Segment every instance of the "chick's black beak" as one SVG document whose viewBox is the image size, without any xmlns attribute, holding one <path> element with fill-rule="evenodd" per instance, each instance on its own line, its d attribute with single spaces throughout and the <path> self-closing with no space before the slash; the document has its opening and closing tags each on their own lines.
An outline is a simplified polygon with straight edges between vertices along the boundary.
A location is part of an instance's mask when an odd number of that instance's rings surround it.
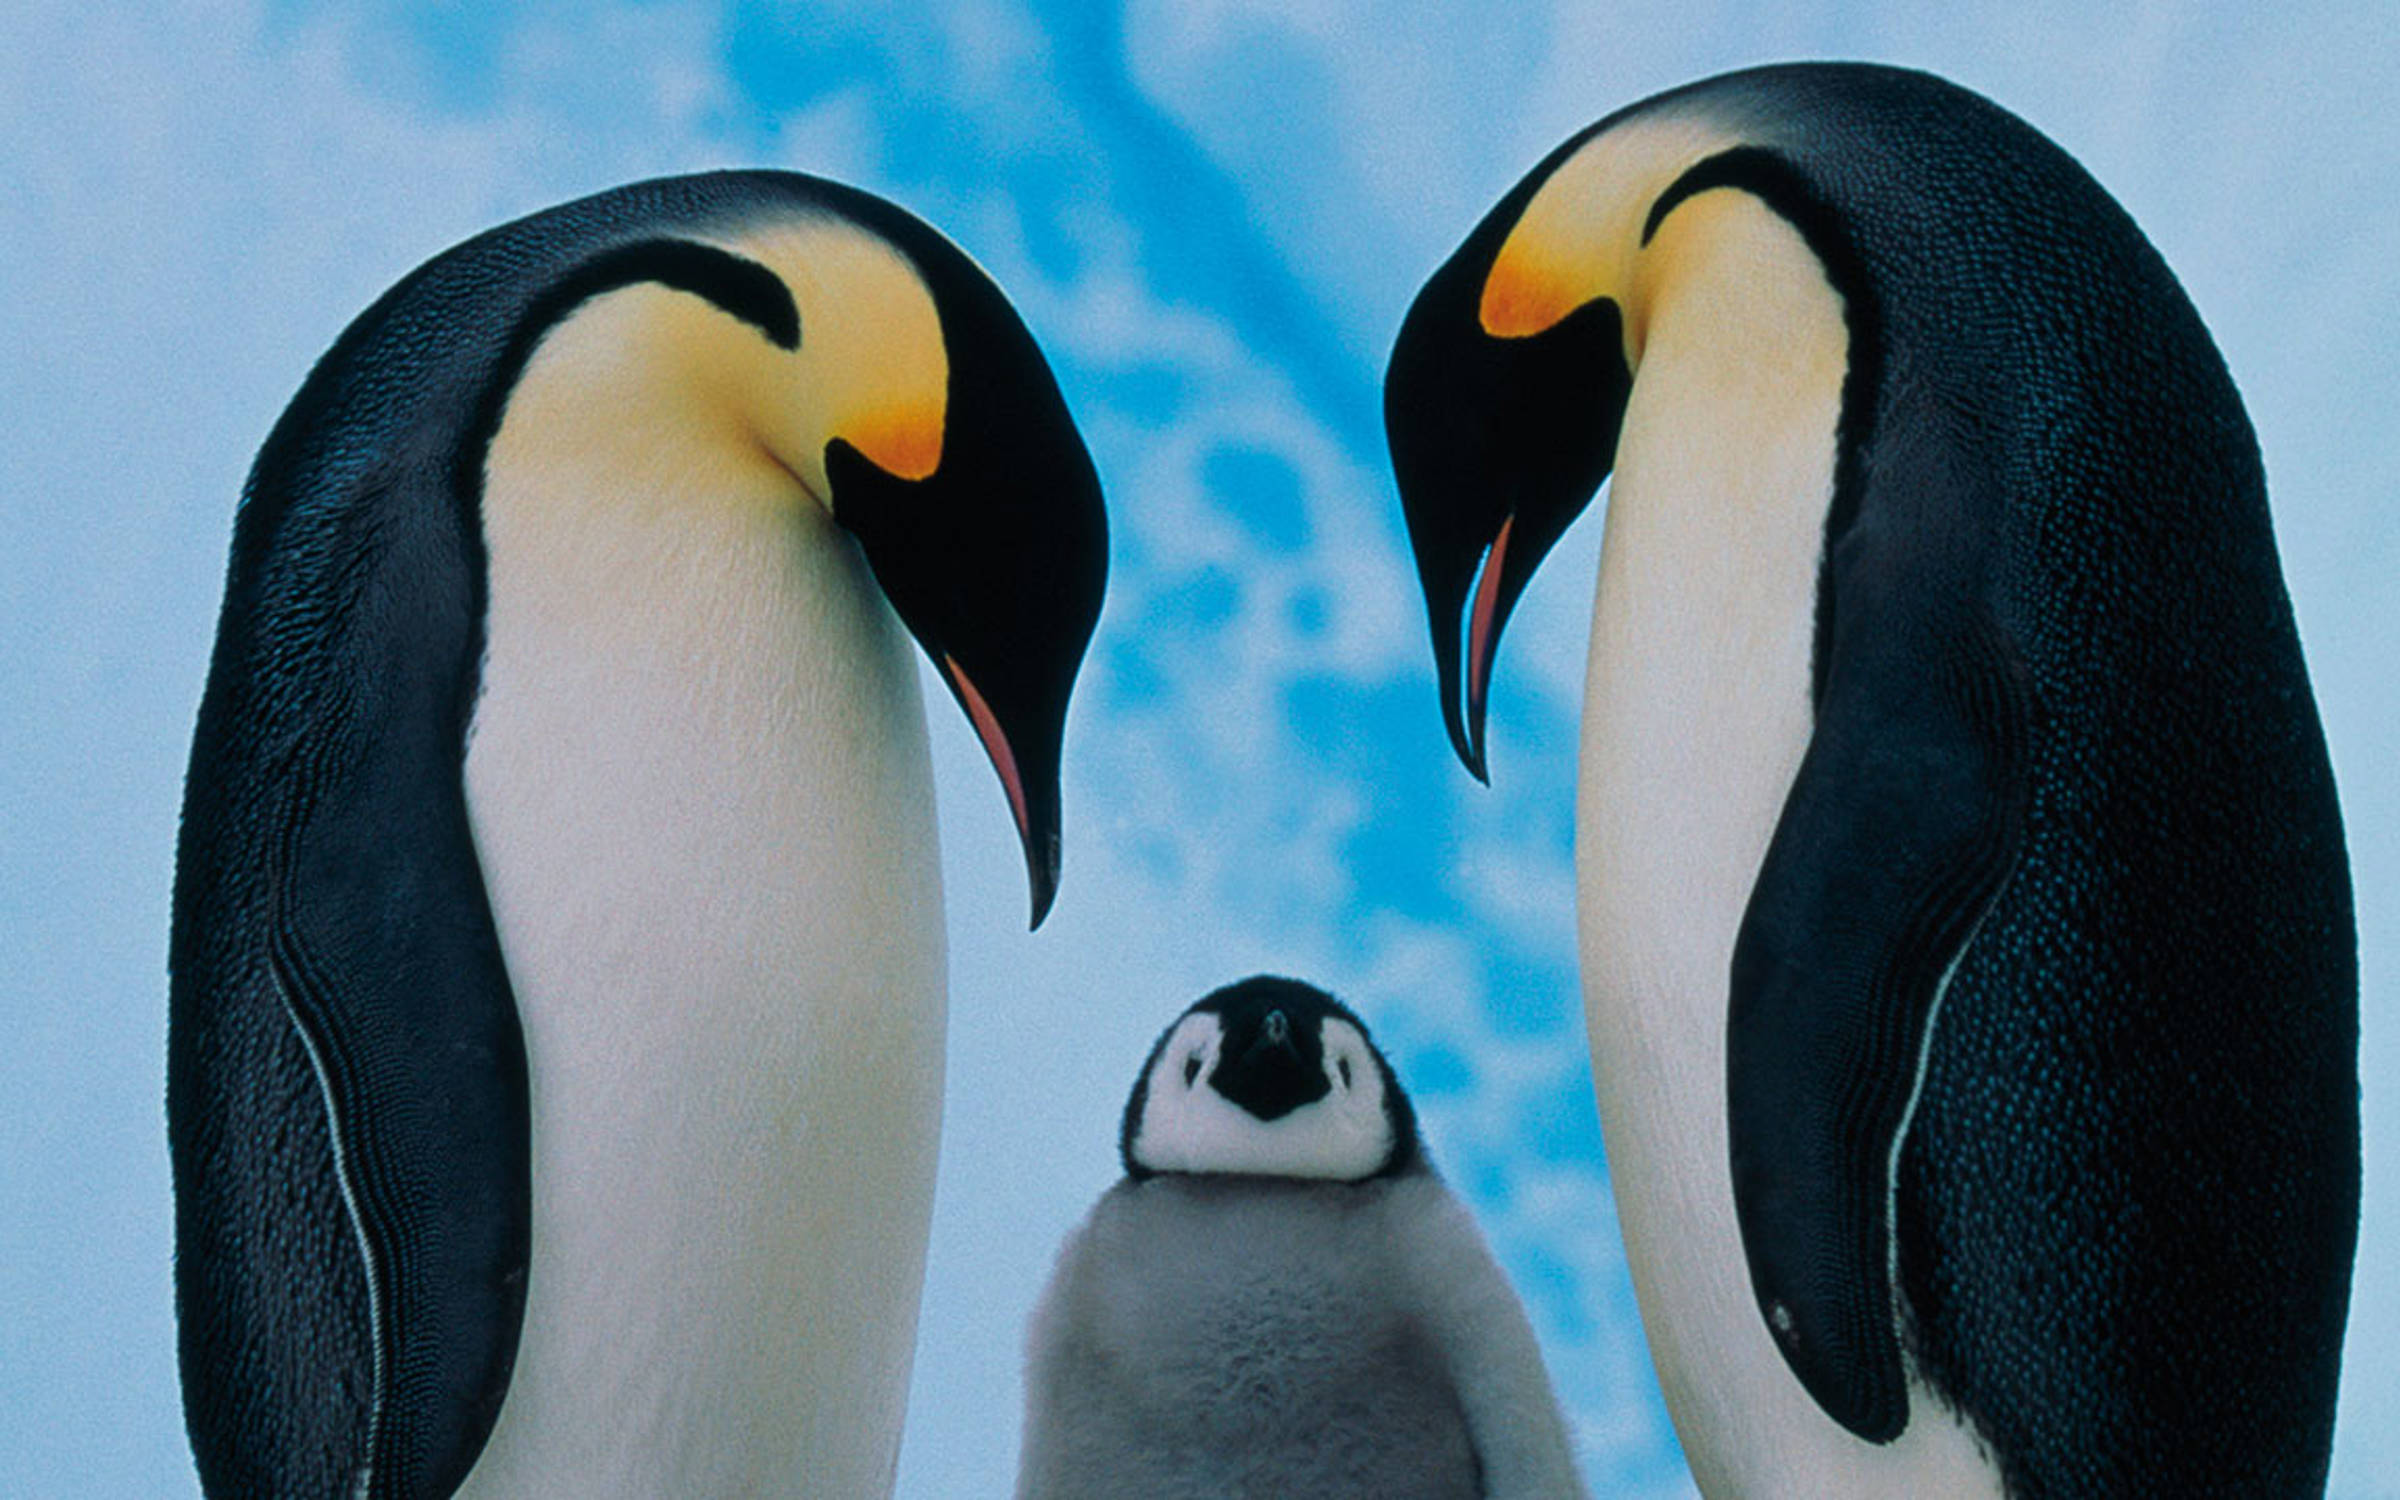
<svg viewBox="0 0 2400 1500">
<path fill-rule="evenodd" d="M 1330 1085 L 1325 1078 L 1321 1058 L 1302 1047 L 1283 1010 L 1273 1009 L 1262 1018 L 1255 1034 L 1213 1073 L 1211 1082 L 1220 1094 L 1262 1121 L 1273 1121 L 1330 1093 Z"/>
<path fill-rule="evenodd" d="M 1280 1009 L 1269 1011 L 1263 1020 L 1257 1036 L 1241 1056 L 1243 1067 L 1282 1067 L 1286 1058 L 1296 1063 L 1299 1059 L 1299 1049 L 1294 1043 L 1287 1016 Z"/>
</svg>

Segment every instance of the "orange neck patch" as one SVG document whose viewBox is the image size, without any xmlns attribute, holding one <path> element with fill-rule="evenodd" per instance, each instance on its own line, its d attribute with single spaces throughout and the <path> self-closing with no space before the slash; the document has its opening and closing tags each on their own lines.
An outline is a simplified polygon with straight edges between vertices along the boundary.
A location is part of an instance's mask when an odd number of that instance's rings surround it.
<svg viewBox="0 0 2400 1500">
<path fill-rule="evenodd" d="M 839 435 L 880 468 L 897 477 L 919 481 L 931 475 L 940 463 L 943 439 L 943 414 L 938 408 L 914 403 L 874 408 L 849 422 Z"/>
<path fill-rule="evenodd" d="M 1528 237 L 1519 232 L 1503 246 L 1486 281 L 1479 309 L 1481 327 L 1493 337 L 1512 338 L 1528 337 L 1543 332 L 1573 312 L 1577 303 L 1568 278 L 1527 246 Z"/>
</svg>

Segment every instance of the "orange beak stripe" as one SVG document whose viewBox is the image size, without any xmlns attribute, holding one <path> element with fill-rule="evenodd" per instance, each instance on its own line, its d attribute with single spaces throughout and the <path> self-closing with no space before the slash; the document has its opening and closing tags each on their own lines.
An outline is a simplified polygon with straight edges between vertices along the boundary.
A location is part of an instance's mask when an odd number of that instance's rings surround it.
<svg viewBox="0 0 2400 1500">
<path fill-rule="evenodd" d="M 957 690 L 975 730 L 1002 783 L 1021 841 L 1031 841 L 1030 818 L 1026 792 L 1013 750 L 991 709 L 977 688 L 951 656 L 944 652 L 941 667 Z"/>
<path fill-rule="evenodd" d="M 1494 630 L 1498 591 L 1514 519 L 1513 513 L 1504 520 L 1489 549 L 1476 592 L 1469 624 L 1467 695 L 1470 726 L 1482 724 L 1492 659 L 1496 646 Z"/>
</svg>

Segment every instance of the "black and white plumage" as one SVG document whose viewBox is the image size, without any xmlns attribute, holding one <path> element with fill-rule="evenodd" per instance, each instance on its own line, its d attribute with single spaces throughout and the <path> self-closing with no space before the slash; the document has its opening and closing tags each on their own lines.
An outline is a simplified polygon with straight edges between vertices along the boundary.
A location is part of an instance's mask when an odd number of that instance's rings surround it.
<svg viewBox="0 0 2400 1500">
<path fill-rule="evenodd" d="M 1127 1177 L 1106 1193 L 1066 1246 L 1028 1332 L 1028 1400 L 1018 1500 L 1228 1500 L 1306 1495 L 1331 1500 L 1452 1500 L 1580 1496 L 1584 1492 L 1530 1325 L 1469 1215 L 1426 1163 L 1407 1096 L 1358 1018 L 1330 996 L 1298 982 L 1261 976 L 1217 991 L 1191 1007 L 1154 1045 L 1128 1102 L 1120 1145 Z"/>
<path fill-rule="evenodd" d="M 1586 1008 L 1613 1182 L 1661 1381 L 1697 1477 L 1709 1494 L 2314 1494 L 2327 1468 L 2359 1194 L 2355 940 L 2342 823 L 2272 535 L 2256 441 L 2220 356 L 2170 271 L 2117 204 L 2064 152 L 1990 102 L 1923 74 L 1863 65 L 1791 65 L 1717 77 L 1630 107 L 1569 140 L 1506 195 L 1422 291 L 1397 341 L 1385 393 L 1390 444 L 1424 587 L 1452 741 L 1479 776 L 1489 669 L 1503 624 L 1541 557 L 1613 471 L 1587 679 L 1577 845 Z"/>
<path fill-rule="evenodd" d="M 1024 842 L 1038 923 L 1056 885 L 1060 726 L 1105 577 L 1106 535 L 1096 476 L 1040 351 L 990 279 L 921 221 L 865 193 L 793 174 L 751 171 L 638 183 L 497 228 L 426 263 L 359 317 L 317 366 L 260 451 L 237 521 L 225 601 L 190 764 L 176 885 L 168 1087 L 186 1422 L 211 1495 L 368 1497 L 888 1492 L 914 1334 L 938 1131 L 946 977 L 930 773 L 912 635 L 990 752 Z"/>
</svg>

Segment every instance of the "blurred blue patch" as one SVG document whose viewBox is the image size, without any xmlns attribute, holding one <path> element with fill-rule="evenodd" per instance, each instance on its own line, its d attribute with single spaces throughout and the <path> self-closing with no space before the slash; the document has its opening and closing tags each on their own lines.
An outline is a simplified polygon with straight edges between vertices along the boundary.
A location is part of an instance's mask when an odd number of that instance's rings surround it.
<svg viewBox="0 0 2400 1500">
<path fill-rule="evenodd" d="M 1568 1078 L 1522 1101 L 1512 1122 L 1514 1136 L 1525 1143 L 1539 1159 L 1554 1162 L 1600 1162 L 1603 1154 L 1603 1141 L 1596 1110 L 1596 1104 L 1588 1072 L 1579 1068 Z"/>
<path fill-rule="evenodd" d="M 1508 1037 L 1544 1036 L 1559 1030 L 1579 1012 L 1580 993 L 1574 971 L 1561 968 L 1557 960 L 1533 956 L 1496 936 L 1480 953 L 1486 983 L 1484 1007 L 1496 1030 Z"/>
<path fill-rule="evenodd" d="M 1322 674 L 1297 678 L 1283 694 L 1288 730 L 1320 771 L 1348 782 L 1367 802 L 1367 814 L 1342 851 L 1363 905 L 1426 921 L 1450 923 L 1462 920 L 1459 905 L 1445 878 L 1449 861 L 1446 776 L 1452 772 L 1437 713 L 1430 712 L 1423 683 L 1410 677 L 1370 685 Z"/>
<path fill-rule="evenodd" d="M 1191 382 L 1181 371 L 1165 364 L 1145 364 L 1101 377 L 1093 384 L 1098 398 L 1126 420 L 1147 427 L 1160 427 L 1182 412 L 1191 398 Z"/>
<path fill-rule="evenodd" d="M 865 27 L 845 26 L 838 16 L 816 13 L 800 16 L 790 4 L 740 3 L 731 6 L 722 44 L 723 59 L 736 92 L 755 111 L 766 116 L 797 111 L 835 91 L 870 80 L 878 84 L 923 85 L 925 79 L 911 77 L 906 50 L 891 41 L 891 28 L 878 28 L 870 12 Z"/>
<path fill-rule="evenodd" d="M 1579 1292 L 1581 1283 L 1573 1267 L 1535 1242 L 1519 1240 L 1508 1245 L 1507 1258 L 1521 1297 L 1536 1309 L 1536 1320 L 1572 1342 L 1590 1338 L 1595 1330 Z"/>
<path fill-rule="evenodd" d="M 1330 623 L 1330 606 L 1321 592 L 1312 588 L 1296 593 L 1287 603 L 1287 617 L 1292 628 L 1303 637 L 1314 638 L 1322 636 Z"/>
<path fill-rule="evenodd" d="M 1106 191 L 1111 208 L 1141 232 L 1141 260 L 1147 281 L 1169 302 L 1203 309 L 1233 325 L 1247 349 L 1296 383 L 1301 401 L 1361 451 L 1380 453 L 1380 370 L 1362 369 L 1344 348 L 1326 310 L 1306 284 L 1293 276 L 1252 210 L 1247 183 L 1237 182 L 1129 76 L 1122 13 L 1113 5 L 1065 6 L 1046 16 L 1058 104 L 1088 124 L 1089 139 L 1124 166 L 1090 188 Z M 1282 128 L 1329 129 L 1321 111 L 1312 121 L 1276 120 Z M 1301 78 L 1304 98 L 1325 98 L 1322 79 Z"/>
<path fill-rule="evenodd" d="M 1241 587 L 1227 571 L 1212 564 L 1189 573 L 1153 595 L 1141 625 L 1145 631 L 1203 633 L 1217 630 L 1232 619 L 1240 604 Z"/>
<path fill-rule="evenodd" d="M 1403 1084 L 1411 1095 L 1427 1098 L 1438 1098 L 1462 1095 L 1474 1088 L 1475 1071 L 1466 1056 L 1456 1048 L 1445 1044 L 1434 1044 L 1411 1049 L 1400 1070 Z"/>
<path fill-rule="evenodd" d="M 755 1 L 733 5 L 722 35 L 721 58 L 747 118 L 770 128 L 776 119 L 862 86 L 869 88 L 879 123 L 880 174 L 892 183 L 939 183 L 950 180 L 999 180 L 1028 195 L 1033 182 L 1010 161 L 995 159 L 987 122 L 967 113 L 931 27 L 893 28 L 873 9 L 848 15 Z M 904 202 L 904 206 L 939 220 L 923 203 Z M 955 236 L 964 226 L 948 221 L 939 226 Z"/>
<path fill-rule="evenodd" d="M 1462 1195 L 1474 1204 L 1479 1213 L 1487 1215 L 1504 1212 L 1513 1196 L 1514 1181 L 1509 1158 L 1490 1149 L 1478 1150 L 1471 1145 L 1461 1146 L 1457 1159 L 1436 1161 L 1438 1166 Z"/>
<path fill-rule="evenodd" d="M 1310 539 L 1304 484 L 1287 459 L 1273 451 L 1249 445 L 1221 445 L 1211 450 L 1201 465 L 1200 480 L 1209 496 L 1241 520 L 1262 540 L 1286 552 L 1299 551 Z"/>
<path fill-rule="evenodd" d="M 1086 183 L 1059 171 L 1018 172 L 1018 180 L 1025 183 L 1015 196 L 1025 248 L 1034 265 L 1044 276 L 1059 284 L 1079 281 L 1088 271 L 1082 240 L 1067 227 L 1074 214 L 1076 194 L 1087 190 Z"/>
<path fill-rule="evenodd" d="M 1107 676 L 1107 697 L 1112 704 L 1124 707 L 1134 707 L 1154 702 L 1166 696 L 1167 684 L 1148 652 L 1129 640 L 1107 653 L 1104 659 Z"/>
<path fill-rule="evenodd" d="M 556 4 L 495 5 L 471 0 L 430 0 L 417 4 L 319 5 L 300 0 L 270 0 L 264 18 L 266 34 L 279 42 L 291 39 L 302 25 L 331 13 L 359 23 L 356 35 L 363 52 L 372 59 L 372 84 L 391 96 L 461 114 L 485 113 L 497 105 L 506 43 L 522 31 L 527 19 L 566 8 Z"/>
<path fill-rule="evenodd" d="M 1155 834 L 1133 834 L 1121 846 L 1132 861 L 1147 874 L 1163 884 L 1170 884 L 1180 880 L 1184 872 L 1184 863 L 1171 840 Z"/>
</svg>

